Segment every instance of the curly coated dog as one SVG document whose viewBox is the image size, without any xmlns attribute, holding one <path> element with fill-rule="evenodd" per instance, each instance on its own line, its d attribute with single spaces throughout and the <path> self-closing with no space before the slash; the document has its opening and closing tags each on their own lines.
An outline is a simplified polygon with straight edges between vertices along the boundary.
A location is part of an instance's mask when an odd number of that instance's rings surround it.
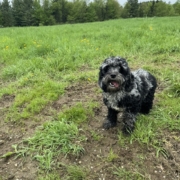
<svg viewBox="0 0 180 180">
<path fill-rule="evenodd" d="M 103 91 L 103 100 L 105 105 L 107 106 L 108 110 L 107 120 L 103 124 L 104 129 L 108 129 L 117 125 L 117 114 L 122 111 L 122 117 L 124 126 L 123 128 L 123 132 L 129 134 L 134 130 L 135 123 L 136 119 L 136 115 L 139 113 L 148 114 L 153 104 L 154 95 L 157 85 L 156 78 L 151 74 L 143 69 L 139 69 L 131 72 L 127 62 L 124 58 L 118 57 L 110 57 L 105 59 L 100 67 L 99 78 L 98 83 Z"/>
</svg>

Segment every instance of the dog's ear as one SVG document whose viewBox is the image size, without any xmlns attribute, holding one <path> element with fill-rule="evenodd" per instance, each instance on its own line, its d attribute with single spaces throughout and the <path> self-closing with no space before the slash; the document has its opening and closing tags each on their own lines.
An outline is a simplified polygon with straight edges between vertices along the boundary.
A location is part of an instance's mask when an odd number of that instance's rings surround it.
<svg viewBox="0 0 180 180">
<path fill-rule="evenodd" d="M 126 76 L 128 76 L 130 74 L 130 70 L 127 62 L 126 59 L 119 57 L 117 57 L 118 63 L 120 67 L 120 73 L 121 73 Z"/>
<path fill-rule="evenodd" d="M 103 72 L 103 67 L 101 65 L 99 69 L 99 74 L 98 83 L 101 88 L 102 88 L 102 84 Z"/>
<path fill-rule="evenodd" d="M 133 88 L 134 76 L 130 71 L 129 75 L 126 76 L 125 86 L 125 90 L 126 92 L 130 92 Z"/>
<path fill-rule="evenodd" d="M 130 92 L 133 87 L 134 76 L 133 75 L 130 70 L 129 66 L 128 65 L 128 61 L 127 63 L 126 59 L 119 57 L 118 58 L 118 59 L 120 67 L 120 73 L 122 73 L 124 75 L 125 79 L 125 88 L 126 92 Z"/>
</svg>

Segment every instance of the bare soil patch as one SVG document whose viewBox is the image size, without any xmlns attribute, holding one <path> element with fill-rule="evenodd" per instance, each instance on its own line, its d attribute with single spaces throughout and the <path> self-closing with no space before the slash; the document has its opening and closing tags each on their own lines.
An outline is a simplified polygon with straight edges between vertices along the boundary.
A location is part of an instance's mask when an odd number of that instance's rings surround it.
<svg viewBox="0 0 180 180">
<path fill-rule="evenodd" d="M 87 123 L 81 125 L 80 130 L 81 134 L 86 136 L 87 140 L 83 143 L 85 151 L 81 156 L 77 157 L 73 156 L 61 157 L 57 157 L 58 161 L 68 165 L 77 165 L 87 170 L 88 170 L 87 177 L 88 180 L 109 180 L 128 179 L 124 177 L 118 177 L 115 173 L 118 167 L 123 172 L 124 170 L 132 172 L 134 175 L 139 174 L 144 179 L 159 180 L 163 179 L 174 180 L 180 179 L 180 148 L 179 141 L 176 140 L 180 136 L 180 132 L 169 132 L 168 130 L 164 130 L 164 137 L 158 137 L 164 139 L 164 147 L 169 154 L 165 157 L 163 156 L 157 157 L 155 151 L 152 147 L 147 147 L 135 142 L 131 144 L 125 141 L 123 145 L 119 143 L 119 132 L 121 129 L 121 115 L 119 115 L 119 121 L 118 126 L 107 131 L 102 128 L 102 122 L 106 116 L 107 110 L 103 104 L 101 95 L 98 91 L 98 86 L 94 83 L 89 83 L 85 84 L 79 83 L 67 88 L 65 95 L 61 97 L 56 101 L 48 105 L 38 116 L 43 121 L 32 121 L 29 119 L 21 125 L 16 125 L 10 122 L 6 123 L 4 120 L 5 116 L 14 99 L 14 96 L 3 96 L 0 100 L 0 156 L 13 151 L 12 145 L 20 143 L 25 138 L 32 135 L 37 126 L 41 125 L 44 121 L 48 121 L 52 119 L 55 113 L 59 112 L 64 108 L 72 107 L 76 102 L 88 102 L 93 100 L 98 102 L 100 106 L 94 110 L 95 116 L 89 118 Z M 4 158 L 0 158 L 0 179 L 5 180 L 32 180 L 37 179 L 39 170 L 37 162 L 32 160 L 30 157 L 16 158 L 13 154 Z M 64 167 L 57 167 L 56 172 L 60 174 L 60 177 L 65 177 L 66 173 Z M 110 157 L 110 152 L 113 152 L 114 158 Z"/>
</svg>

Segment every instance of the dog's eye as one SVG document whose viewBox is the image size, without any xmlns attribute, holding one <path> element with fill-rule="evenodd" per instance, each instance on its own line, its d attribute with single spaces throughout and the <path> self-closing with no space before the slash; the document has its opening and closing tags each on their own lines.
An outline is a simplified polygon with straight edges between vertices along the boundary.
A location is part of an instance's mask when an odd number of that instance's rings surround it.
<svg viewBox="0 0 180 180">
<path fill-rule="evenodd" d="M 120 66 L 118 71 L 120 72 L 118 73 L 122 73 L 122 68 Z"/>
<path fill-rule="evenodd" d="M 107 66 L 103 68 L 103 72 L 106 73 L 107 73 L 107 72 L 109 68 L 109 66 Z"/>
</svg>

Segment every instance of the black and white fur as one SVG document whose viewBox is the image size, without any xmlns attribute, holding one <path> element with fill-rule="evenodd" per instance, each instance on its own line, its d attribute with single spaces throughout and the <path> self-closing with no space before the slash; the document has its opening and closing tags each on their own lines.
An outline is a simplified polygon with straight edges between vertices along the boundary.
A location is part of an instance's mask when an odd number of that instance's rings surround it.
<svg viewBox="0 0 180 180">
<path fill-rule="evenodd" d="M 151 108 L 152 108 L 155 90 L 157 86 L 156 78 L 148 72 L 142 69 L 139 69 L 136 71 L 131 72 L 125 59 L 120 57 L 110 57 L 105 59 L 100 68 L 99 79 L 98 83 L 103 91 L 103 100 L 108 109 L 107 119 L 102 126 L 106 129 L 108 129 L 117 125 L 117 114 L 122 111 L 122 117 L 124 126 L 123 131 L 128 134 L 132 132 L 134 129 L 136 119 L 136 115 L 139 113 L 148 114 Z"/>
</svg>

